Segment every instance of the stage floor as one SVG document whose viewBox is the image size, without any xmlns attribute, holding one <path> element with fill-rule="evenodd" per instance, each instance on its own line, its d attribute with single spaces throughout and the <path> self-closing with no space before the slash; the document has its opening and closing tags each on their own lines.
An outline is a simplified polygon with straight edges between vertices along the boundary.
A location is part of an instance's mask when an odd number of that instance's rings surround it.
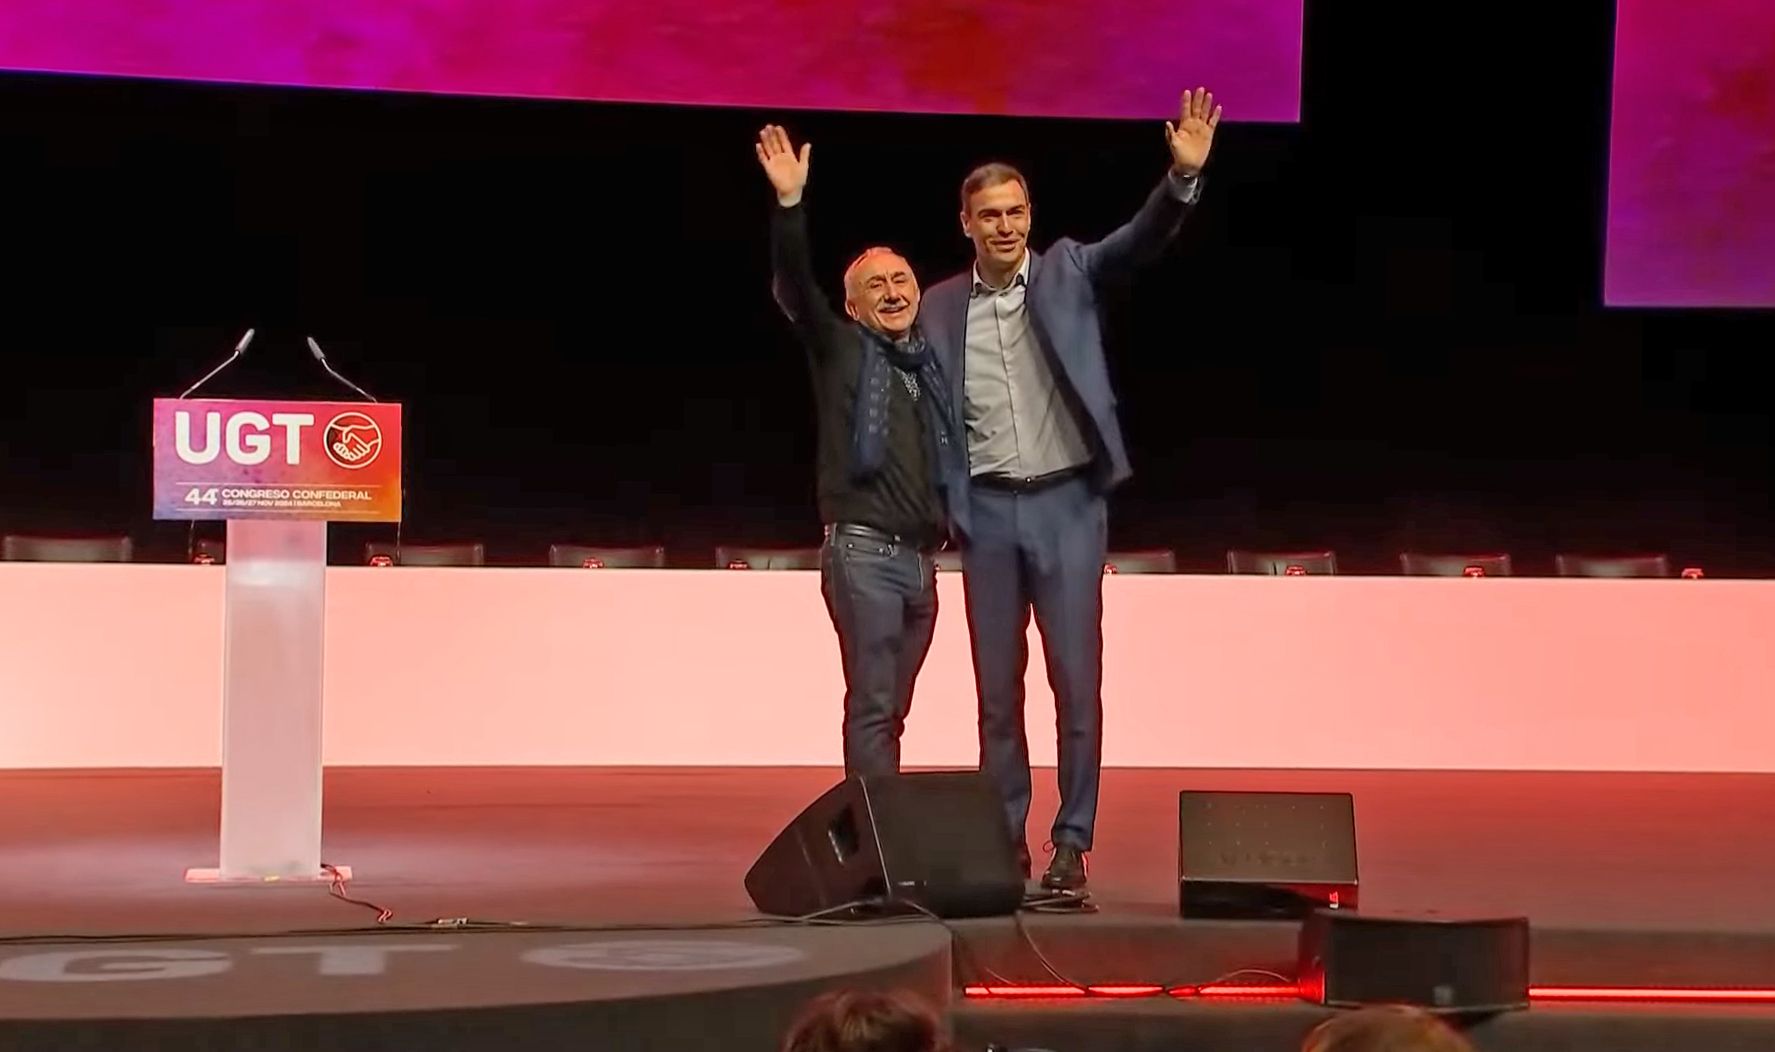
<svg viewBox="0 0 1775 1052">
<path fill-rule="evenodd" d="M 1179 789 L 1345 790 L 1355 794 L 1364 911 L 1528 916 L 1535 927 L 1535 983 L 1775 987 L 1775 775 L 1165 770 L 1107 770 L 1091 878 L 1099 914 L 1026 917 L 1027 928 L 1061 969 L 1084 982 L 1203 982 L 1228 967 L 1291 965 L 1291 925 L 1185 922 L 1175 916 L 1176 807 Z M 718 925 L 755 918 L 740 880 L 765 843 L 839 774 L 831 769 L 400 769 L 330 769 L 326 781 L 326 861 L 353 867 L 351 894 L 392 910 L 394 926 L 456 917 L 574 927 Z M 213 771 L 0 771 L 0 1019 L 46 1019 L 43 984 L 13 981 L 33 968 L 14 959 L 68 948 L 86 936 L 165 934 L 187 939 L 365 928 L 375 916 L 316 887 L 248 889 L 185 885 L 184 868 L 215 864 L 220 775 Z M 1044 981 L 1009 920 L 954 924 L 962 943 L 953 962 L 958 987 L 980 959 L 1014 981 Z M 925 974 L 952 966 L 925 947 L 898 943 L 886 960 L 836 962 L 833 974 Z M 106 1000 L 164 984 L 92 981 L 66 993 L 103 1016 Z M 351 1011 L 377 1006 L 376 981 L 398 1002 L 400 966 L 352 988 Z M 952 990 L 963 1031 L 1020 1007 L 963 1003 Z M 1052 771 L 1038 771 L 1035 817 L 1053 813 Z M 1724 1009 L 1733 1020 L 1775 1024 L 1774 1009 Z M 917 941 L 903 926 L 846 945 Z M 769 1047 L 767 1035 L 729 1036 L 723 1047 Z M 1103 1007 L 1047 1007 L 1086 1020 Z M 1293 1026 L 1315 1010 L 1283 1007 Z M 792 1006 L 784 1002 L 765 1015 L 775 1024 Z M 455 934 L 455 940 L 535 938 Z M 1171 1010 L 1145 1005 L 1135 1015 Z"/>
<path fill-rule="evenodd" d="M 1528 915 L 1538 927 L 1775 935 L 1775 775 L 1203 770 L 1106 770 L 1091 885 L 1105 916 L 1175 917 L 1177 793 L 1181 788 L 1346 791 L 1355 794 L 1364 910 Z M 753 915 L 740 881 L 759 851 L 799 810 L 841 776 L 831 768 L 329 769 L 325 783 L 326 861 L 354 868 L 353 891 L 392 909 L 401 923 L 459 916 L 540 922 L 728 921 Z M 316 888 L 258 892 L 186 886 L 184 867 L 216 864 L 219 793 L 218 772 L 5 771 L 0 779 L 0 927 L 10 933 L 251 932 L 358 924 L 367 918 Z M 1040 846 L 1054 805 L 1051 771 L 1039 771 L 1029 837 Z"/>
</svg>

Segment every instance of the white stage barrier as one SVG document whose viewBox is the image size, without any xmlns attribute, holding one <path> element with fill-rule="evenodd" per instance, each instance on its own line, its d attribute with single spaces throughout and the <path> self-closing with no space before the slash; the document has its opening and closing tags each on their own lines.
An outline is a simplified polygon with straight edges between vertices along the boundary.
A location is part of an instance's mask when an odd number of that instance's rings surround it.
<svg viewBox="0 0 1775 1052">
<path fill-rule="evenodd" d="M 1105 579 L 1105 763 L 1114 766 L 1521 769 L 1775 772 L 1775 581 L 1173 576 L 1120 575 Z M 401 568 L 330 568 L 326 586 L 324 760 L 332 765 L 838 765 L 842 684 L 833 634 L 812 572 Z M 0 768 L 216 766 L 221 756 L 223 569 L 219 566 L 0 564 Z M 959 575 L 942 574 L 939 624 L 906 730 L 905 761 L 910 766 L 972 766 L 977 760 L 974 695 Z M 1028 722 L 1034 762 L 1052 764 L 1054 719 L 1037 640 L 1032 644 Z"/>
</svg>

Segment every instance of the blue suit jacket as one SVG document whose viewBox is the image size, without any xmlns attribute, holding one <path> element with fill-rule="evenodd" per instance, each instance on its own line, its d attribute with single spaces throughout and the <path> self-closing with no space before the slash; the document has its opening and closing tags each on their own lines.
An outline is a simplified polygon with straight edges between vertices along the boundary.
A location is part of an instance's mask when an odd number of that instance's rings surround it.
<svg viewBox="0 0 1775 1052">
<path fill-rule="evenodd" d="M 1031 253 L 1026 300 L 1037 339 L 1049 358 L 1057 382 L 1066 385 L 1086 419 L 1078 422 L 1094 450 L 1092 476 L 1100 490 L 1107 492 L 1131 475 L 1103 346 L 1097 292 L 1104 282 L 1126 276 L 1134 267 L 1157 256 L 1177 232 L 1200 193 L 1200 183 L 1190 189 L 1168 173 L 1132 219 L 1099 241 L 1086 244 L 1068 238 L 1056 242 L 1046 253 Z M 957 413 L 964 414 L 966 318 L 972 286 L 972 267 L 926 290 L 920 309 L 920 324 L 947 372 Z M 945 478 L 951 514 L 958 529 L 967 533 L 967 478 Z"/>
</svg>

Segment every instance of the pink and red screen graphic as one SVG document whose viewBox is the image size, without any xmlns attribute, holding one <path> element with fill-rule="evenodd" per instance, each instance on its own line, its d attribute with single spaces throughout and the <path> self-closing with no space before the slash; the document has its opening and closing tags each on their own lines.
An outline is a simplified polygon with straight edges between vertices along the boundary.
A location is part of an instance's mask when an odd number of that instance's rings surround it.
<svg viewBox="0 0 1775 1052">
<path fill-rule="evenodd" d="M 158 78 L 442 93 L 759 107 L 1163 119 L 1175 111 L 1181 90 L 1208 85 L 1231 120 L 1283 122 L 1299 119 L 1303 0 L 899 0 L 884 4 L 816 0 L 8 0 L 0 6 L 0 68 Z"/>
<path fill-rule="evenodd" d="M 1770 0 L 1618 0 L 1604 299 L 1612 306 L 1775 307 L 1775 3 Z"/>
<path fill-rule="evenodd" d="M 401 408 L 399 404 L 203 399 L 156 399 L 153 412 L 154 514 L 155 519 L 247 519 L 395 521 L 401 517 Z"/>
</svg>

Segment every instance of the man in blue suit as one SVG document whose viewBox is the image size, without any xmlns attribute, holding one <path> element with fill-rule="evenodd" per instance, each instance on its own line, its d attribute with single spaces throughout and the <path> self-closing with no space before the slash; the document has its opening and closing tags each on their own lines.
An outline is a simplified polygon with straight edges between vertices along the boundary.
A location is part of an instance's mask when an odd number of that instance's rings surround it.
<svg viewBox="0 0 1775 1052">
<path fill-rule="evenodd" d="M 1101 580 L 1107 545 L 1106 494 L 1131 474 L 1107 369 L 1099 320 L 1099 289 L 1157 255 L 1174 236 L 1201 193 L 1200 176 L 1221 116 L 1209 92 L 1184 93 L 1179 120 L 1164 127 L 1172 167 L 1132 220 L 1093 244 L 1063 238 L 1044 254 L 1028 249 L 1031 209 L 1025 178 L 1007 164 L 986 164 L 969 175 L 961 188 L 961 226 L 976 248 L 974 267 L 927 290 L 921 318 L 965 420 L 969 478 L 951 489 L 951 514 L 962 537 L 964 587 L 978 694 L 982 769 L 996 782 L 1027 875 L 1030 859 L 1025 833 L 1031 790 L 1024 712 L 1027 625 L 1033 608 L 1057 705 L 1060 806 L 1052 827 L 1053 856 L 1042 883 L 1053 889 L 1082 889 L 1087 879 L 1085 855 L 1092 846 L 1101 765 L 1102 703 Z"/>
</svg>

